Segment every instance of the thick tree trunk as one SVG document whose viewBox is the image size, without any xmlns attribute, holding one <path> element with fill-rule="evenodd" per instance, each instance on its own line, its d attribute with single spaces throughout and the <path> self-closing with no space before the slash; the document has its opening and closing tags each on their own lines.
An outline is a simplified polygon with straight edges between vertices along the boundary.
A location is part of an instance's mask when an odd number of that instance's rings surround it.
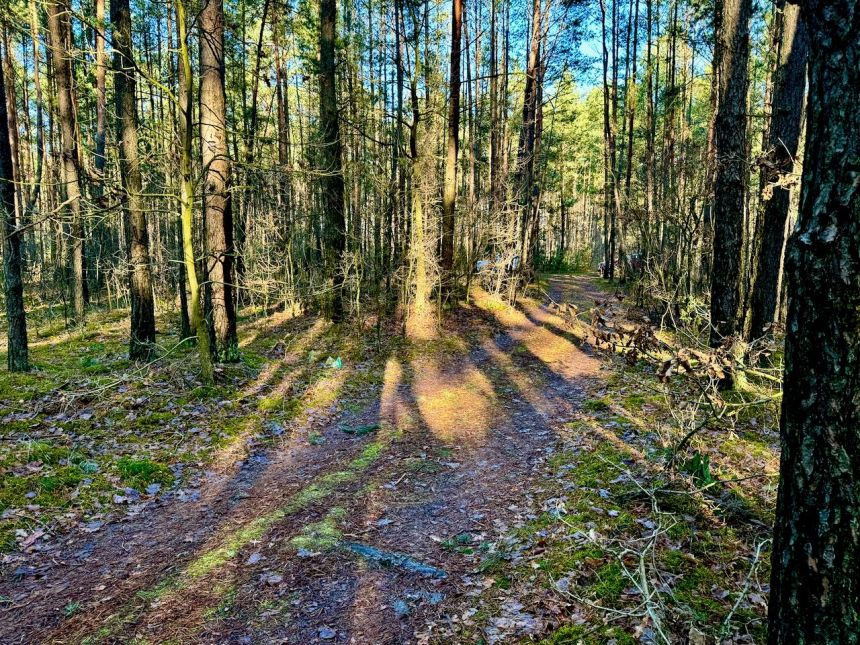
<svg viewBox="0 0 860 645">
<path fill-rule="evenodd" d="M 130 227 L 128 244 L 129 264 L 129 282 L 131 305 L 131 324 L 129 354 L 132 360 L 147 360 L 150 356 L 155 344 L 155 316 L 147 223 L 142 196 L 142 180 L 138 148 L 138 130 L 136 106 L 136 82 L 132 43 L 132 27 L 129 0 L 111 0 L 111 19 L 113 30 L 115 105 L 117 117 L 117 138 L 119 145 L 120 176 L 125 194 L 124 214 Z"/>
<path fill-rule="evenodd" d="M 235 253 L 233 234 L 233 219 L 231 191 L 231 162 L 229 157 L 227 138 L 224 50 L 224 23 L 223 0 L 207 0 L 200 14 L 200 133 L 203 169 L 203 185 L 204 223 L 206 250 L 207 301 L 214 341 L 212 350 L 219 361 L 236 361 L 239 357 L 236 324 L 234 271 Z"/>
<path fill-rule="evenodd" d="M 0 144 L 0 204 L 3 210 L 3 257 L 7 322 L 7 364 L 10 372 L 23 372 L 29 369 L 27 332 L 23 293 L 22 266 L 22 238 L 17 226 L 15 203 L 15 177 L 13 169 L 12 152 L 9 135 L 4 68 L 5 60 L 0 63 Z M 3 51 L 4 58 L 8 53 Z"/>
<path fill-rule="evenodd" d="M 797 5 L 781 3 L 777 6 L 776 27 L 776 62 L 772 82 L 772 113 L 764 147 L 765 151 L 761 173 L 762 197 L 763 206 L 760 239 L 750 306 L 749 338 L 760 337 L 773 322 L 777 305 L 779 276 L 790 200 L 790 191 L 788 187 L 775 184 L 783 177 L 793 171 L 800 133 L 808 47 L 804 24 L 799 18 L 800 10 Z"/>
<path fill-rule="evenodd" d="M 835 2 L 806 2 L 801 6 L 809 40 L 809 99 L 807 105 L 807 126 L 799 220 L 787 246 L 786 265 L 789 304 L 785 357 L 785 379 L 781 425 L 781 467 L 774 538 L 769 615 L 769 642 L 773 645 L 847 644 L 860 642 L 860 416 L 860 193 L 858 186 L 860 154 L 860 3 L 854 0 Z"/>
<path fill-rule="evenodd" d="M 443 287 L 448 287 L 452 276 L 454 257 L 455 214 L 457 186 L 457 167 L 459 144 L 460 114 L 460 79 L 463 0 L 452 0 L 452 21 L 449 88 L 450 93 L 448 111 L 447 142 L 442 205 L 442 219 L 441 266 Z"/>
<path fill-rule="evenodd" d="M 749 22 L 752 9 L 752 0 L 722 0 L 721 32 L 717 35 L 721 52 L 718 73 L 719 92 L 715 126 L 715 153 L 716 163 L 713 217 L 714 221 L 713 265 L 711 287 L 711 323 L 710 344 L 716 346 L 735 333 L 738 315 L 741 248 L 745 207 L 745 190 L 748 167 L 746 157 L 747 118 L 746 111 L 749 47 Z"/>
<path fill-rule="evenodd" d="M 343 298 L 343 276 L 341 262 L 346 246 L 344 181 L 342 169 L 342 145 L 340 134 L 337 95 L 335 58 L 337 13 L 336 0 L 320 0 L 320 51 L 319 74 L 320 98 L 320 166 L 322 190 L 322 202 L 326 219 L 324 232 L 326 266 L 328 274 L 332 279 L 332 291 L 326 307 L 326 314 L 334 321 L 341 321 L 344 315 Z"/>
<path fill-rule="evenodd" d="M 73 96 L 71 56 L 67 46 L 70 40 L 69 10 L 64 0 L 52 0 L 46 3 L 53 74 L 56 85 L 56 96 L 58 116 L 60 123 L 62 154 L 62 176 L 65 187 L 65 202 L 70 223 L 70 259 L 72 278 L 72 295 L 75 322 L 83 323 L 85 316 L 84 233 L 81 210 L 80 159 L 78 148 L 76 114 Z"/>
</svg>

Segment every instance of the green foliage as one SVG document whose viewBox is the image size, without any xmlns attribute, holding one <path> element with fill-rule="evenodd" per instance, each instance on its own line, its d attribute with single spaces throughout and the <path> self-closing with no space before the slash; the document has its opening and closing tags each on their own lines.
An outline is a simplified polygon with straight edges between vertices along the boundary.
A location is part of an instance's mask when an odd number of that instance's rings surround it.
<svg viewBox="0 0 860 645">
<path fill-rule="evenodd" d="M 691 475 L 698 486 L 703 487 L 714 485 L 715 481 L 712 477 L 710 463 L 710 456 L 701 454 L 697 452 L 693 457 L 685 461 L 684 466 L 684 471 Z"/>
</svg>

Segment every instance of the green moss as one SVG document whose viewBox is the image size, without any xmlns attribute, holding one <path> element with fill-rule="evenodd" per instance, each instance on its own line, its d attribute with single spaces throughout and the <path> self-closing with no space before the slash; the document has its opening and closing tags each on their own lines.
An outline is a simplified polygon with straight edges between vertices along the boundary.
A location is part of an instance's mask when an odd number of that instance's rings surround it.
<svg viewBox="0 0 860 645">
<path fill-rule="evenodd" d="M 603 645 L 612 642 L 618 645 L 633 645 L 637 642 L 635 638 L 618 627 L 610 627 L 600 626 L 596 628 L 590 625 L 566 625 L 561 627 L 548 638 L 541 641 L 539 645 Z"/>
<path fill-rule="evenodd" d="M 203 615 L 204 620 L 209 621 L 221 620 L 230 616 L 238 594 L 238 589 L 234 586 L 228 586 L 225 588 L 215 590 L 216 594 L 220 596 L 219 602 L 215 605 L 204 610 Z"/>
<path fill-rule="evenodd" d="M 613 602 L 618 599 L 628 582 L 619 563 L 613 562 L 605 565 L 598 569 L 595 574 L 596 580 L 592 587 L 593 592 L 596 597 L 605 602 Z"/>
<path fill-rule="evenodd" d="M 558 578 L 579 569 L 584 561 L 596 559 L 602 559 L 605 555 L 602 549 L 592 544 L 577 548 L 569 546 L 565 547 L 557 544 L 545 552 L 544 557 L 537 561 L 538 568 L 553 578 Z"/>
<path fill-rule="evenodd" d="M 170 484 L 173 480 L 173 474 L 167 466 L 148 459 L 135 459 L 127 457 L 122 457 L 116 463 L 116 468 L 123 483 L 133 488 L 141 489 L 153 483 Z"/>
<path fill-rule="evenodd" d="M 679 573 L 684 565 L 686 564 L 687 560 L 686 556 L 682 552 L 673 550 L 666 553 L 663 558 L 663 564 L 667 570 L 673 573 Z"/>
<path fill-rule="evenodd" d="M 342 539 L 342 534 L 337 525 L 348 515 L 343 507 L 333 507 L 322 521 L 307 525 L 301 529 L 300 534 L 291 539 L 290 544 L 297 549 L 305 549 L 309 551 L 326 551 L 336 548 Z"/>
<path fill-rule="evenodd" d="M 589 399 L 582 403 L 583 409 L 590 412 L 602 412 L 610 409 L 611 403 L 607 398 L 600 398 L 598 399 Z"/>
<path fill-rule="evenodd" d="M 706 567 L 698 565 L 682 573 L 673 590 L 676 601 L 681 605 L 688 607 L 696 620 L 703 623 L 716 623 L 721 621 L 726 611 L 725 605 L 714 599 L 712 593 L 714 587 L 722 588 L 724 582 L 717 573 Z"/>
<path fill-rule="evenodd" d="M 626 456 L 608 443 L 603 443 L 594 450 L 582 453 L 578 455 L 576 464 L 569 476 L 579 487 L 601 488 L 609 481 L 618 477 L 619 471 L 613 468 L 611 464 L 617 464 Z"/>
<path fill-rule="evenodd" d="M 55 470 L 53 474 L 39 478 L 38 482 L 40 493 L 51 493 L 59 492 L 67 488 L 74 488 L 84 478 L 84 474 L 77 467 L 63 467 Z"/>
<path fill-rule="evenodd" d="M 70 456 L 70 451 L 68 447 L 64 446 L 58 446 L 42 441 L 35 441 L 24 444 L 23 454 L 22 457 L 27 461 L 40 461 L 47 465 L 55 465 L 66 459 Z"/>
</svg>

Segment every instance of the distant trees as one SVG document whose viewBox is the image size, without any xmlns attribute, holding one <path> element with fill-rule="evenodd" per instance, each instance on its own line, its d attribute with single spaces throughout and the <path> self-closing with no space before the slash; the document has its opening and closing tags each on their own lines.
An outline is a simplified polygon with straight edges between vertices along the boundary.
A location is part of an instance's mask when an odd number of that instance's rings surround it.
<svg viewBox="0 0 860 645">
<path fill-rule="evenodd" d="M 127 51 L 118 29 L 122 6 L 106 13 L 102 0 L 93 0 L 94 22 L 69 12 L 67 1 L 28 2 L 29 34 L 9 39 L 6 63 L 13 173 L 17 173 L 14 216 L 22 232 L 22 275 L 29 295 L 58 307 L 69 322 L 83 320 L 88 306 L 129 305 L 133 314 L 130 355 L 143 358 L 154 345 L 154 313 L 177 313 L 183 335 L 200 337 L 194 318 L 196 282 L 213 360 L 238 359 L 238 308 L 315 307 L 334 320 L 347 320 L 371 293 L 394 311 L 398 302 L 430 313 L 463 274 L 453 266 L 457 257 L 471 270 L 481 258 L 499 265 L 491 288 L 521 285 L 514 258 L 526 269 L 603 267 L 606 278 L 643 276 L 675 320 L 711 306 L 715 343 L 742 330 L 751 340 L 782 315 L 777 308 L 784 225 L 794 217 L 790 193 L 803 96 L 803 37 L 791 4 L 766 9 L 765 20 L 751 22 L 749 0 L 719 0 L 716 16 L 685 0 L 604 0 L 600 3 L 478 0 L 463 2 L 320 3 L 318 10 L 277 0 L 245 0 L 238 5 L 209 0 L 192 7 L 193 44 L 177 41 L 179 0 L 144 8 L 133 4 Z M 587 89 L 576 45 L 588 26 L 600 30 L 599 86 Z M 104 75 L 108 54 L 125 72 Z M 759 161 L 762 190 L 748 189 Z M 104 21 L 117 33 L 104 38 Z"/>
</svg>

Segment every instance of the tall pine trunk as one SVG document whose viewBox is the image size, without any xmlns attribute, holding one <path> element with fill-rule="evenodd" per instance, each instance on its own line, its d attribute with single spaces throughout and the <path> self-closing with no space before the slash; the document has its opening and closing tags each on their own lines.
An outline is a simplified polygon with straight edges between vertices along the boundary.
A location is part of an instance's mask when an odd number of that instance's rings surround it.
<svg viewBox="0 0 860 645">
<path fill-rule="evenodd" d="M 763 204 L 759 246 L 750 305 L 749 338 L 757 338 L 774 322 L 778 296 L 779 275 L 791 195 L 788 187 L 776 184 L 781 178 L 793 171 L 800 133 L 808 47 L 804 23 L 799 19 L 800 7 L 781 2 L 777 5 L 776 25 L 776 62 L 772 82 L 772 112 L 764 146 L 765 152 L 761 173 L 762 197 Z"/>
<path fill-rule="evenodd" d="M 808 2 L 801 5 L 809 40 L 809 91 L 805 155 L 798 224 L 787 246 L 788 311 L 781 427 L 781 465 L 774 536 L 769 614 L 769 642 L 773 645 L 850 644 L 860 641 L 860 401 L 860 192 L 857 187 L 860 155 L 860 1 L 844 0 L 837 2 Z"/>
<path fill-rule="evenodd" d="M 96 107 L 97 117 L 95 142 L 96 146 L 94 164 L 97 173 L 102 174 L 105 168 L 106 120 L 106 79 L 105 26 L 105 0 L 95 0 L 96 26 L 95 34 L 96 66 Z M 111 11 L 111 21 L 115 23 L 112 6 Z"/>
<path fill-rule="evenodd" d="M 214 343 L 212 348 L 218 360 L 238 361 L 238 347 L 236 323 L 234 270 L 235 256 L 231 191 L 231 162 L 229 157 L 227 135 L 224 48 L 224 21 L 223 0 L 206 0 L 200 14 L 200 133 L 203 169 L 204 236 L 206 245 L 207 301 Z"/>
<path fill-rule="evenodd" d="M 320 164 L 322 195 L 322 203 L 326 219 L 324 231 L 326 270 L 332 281 L 332 291 L 326 307 L 326 314 L 334 321 L 341 321 L 344 315 L 343 296 L 343 277 L 341 262 L 346 246 L 345 215 L 345 191 L 342 167 L 342 145 L 340 133 L 337 97 L 335 52 L 337 13 L 336 0 L 321 0 L 319 12 L 320 22 L 319 46 L 320 50 L 319 71 L 320 103 Z"/>
<path fill-rule="evenodd" d="M 56 99 L 61 138 L 62 178 L 65 188 L 64 206 L 67 210 L 70 227 L 70 258 L 72 281 L 72 294 L 74 318 L 77 323 L 83 323 L 85 316 L 84 232 L 82 217 L 80 157 L 78 146 L 76 112 L 73 94 L 73 80 L 71 56 L 68 47 L 70 40 L 70 11 L 64 0 L 50 0 L 46 5 L 53 74 L 56 86 Z"/>
<path fill-rule="evenodd" d="M 540 79 L 542 24 L 542 0 L 532 0 L 531 31 L 527 61 L 522 114 L 522 120 L 517 159 L 517 176 L 516 187 L 519 192 L 519 204 L 521 209 L 520 222 L 520 262 L 522 269 L 529 269 L 534 259 L 530 254 L 533 244 L 531 237 L 532 228 L 535 149 Z"/>
<path fill-rule="evenodd" d="M 147 223 L 142 196 L 142 179 L 138 149 L 138 128 L 136 106 L 136 75 L 132 44 L 132 26 L 129 0 L 111 0 L 111 19 L 113 30 L 115 105 L 117 117 L 117 138 L 119 145 L 120 177 L 125 194 L 124 215 L 129 225 L 128 253 L 129 257 L 129 283 L 131 306 L 131 322 L 129 355 L 132 360 L 146 360 L 151 355 L 155 341 L 155 316 Z"/>
<path fill-rule="evenodd" d="M 711 286 L 711 325 L 710 344 L 716 346 L 735 333 L 738 314 L 741 251 L 745 205 L 745 190 L 748 167 L 746 158 L 748 62 L 749 54 L 749 22 L 752 9 L 752 0 L 723 0 L 718 37 L 720 51 L 718 77 L 719 86 L 717 111 L 715 119 L 715 170 L 713 218 L 714 222 L 713 263 Z"/>
<path fill-rule="evenodd" d="M 4 268 L 6 309 L 8 329 L 7 334 L 7 364 L 10 372 L 23 372 L 29 370 L 27 331 L 23 292 L 22 267 L 22 238 L 17 226 L 15 203 L 15 177 L 13 169 L 11 145 L 9 135 L 4 68 L 5 60 L 0 62 L 0 204 L 3 210 L 3 264 Z M 3 51 L 4 58 L 8 53 Z"/>
</svg>

